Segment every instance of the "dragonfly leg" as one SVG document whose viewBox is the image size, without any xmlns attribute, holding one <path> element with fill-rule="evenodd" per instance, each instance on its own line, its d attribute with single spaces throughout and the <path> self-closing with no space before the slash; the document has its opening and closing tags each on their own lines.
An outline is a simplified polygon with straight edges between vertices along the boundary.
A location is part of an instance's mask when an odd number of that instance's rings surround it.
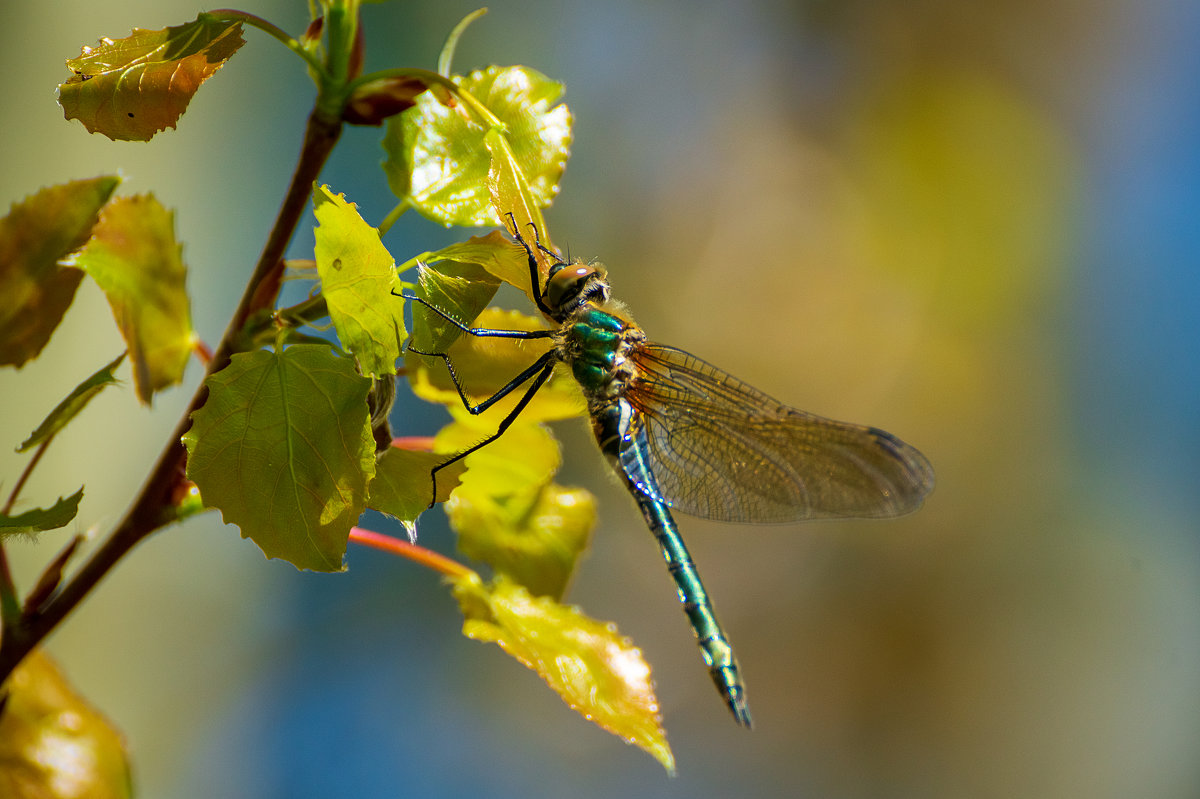
<svg viewBox="0 0 1200 799">
<path fill-rule="evenodd" d="M 556 359 L 555 351 L 551 349 L 544 353 L 534 362 L 488 398 L 474 405 L 467 396 L 448 353 L 442 352 L 429 352 L 415 349 L 409 342 L 407 350 L 419 355 L 441 358 L 445 363 L 449 374 L 464 407 L 472 415 L 480 414 L 533 378 L 526 392 L 499 425 L 496 433 L 434 467 L 430 473 L 432 484 L 431 507 L 436 503 L 437 491 L 437 473 L 493 441 L 503 434 L 550 376 Z M 464 334 L 482 338 L 503 338 L 523 340 L 547 338 L 554 336 L 553 330 L 541 330 L 525 331 L 469 327 L 432 303 L 414 295 L 398 294 L 406 299 L 418 302 L 459 328 Z"/>
<path fill-rule="evenodd" d="M 515 241 L 525 249 L 529 267 L 532 292 L 537 306 L 546 316 L 553 316 L 552 309 L 545 304 L 541 285 L 535 248 L 531 248 L 527 242 L 520 233 L 512 212 L 507 213 Z M 544 246 L 540 241 L 540 235 L 537 227 L 532 222 L 528 224 L 534 231 L 535 244 L 536 250 L 540 251 L 554 259 L 555 263 L 562 263 L 561 256 Z"/>
<path fill-rule="evenodd" d="M 461 460 L 499 438 L 520 414 L 552 374 L 554 365 L 553 350 L 545 354 L 529 368 L 525 370 L 517 377 L 486 402 L 488 407 L 536 372 L 535 377 L 522 397 L 499 424 L 495 433 L 434 467 L 430 473 L 433 486 L 433 494 L 429 507 L 436 503 L 437 491 L 437 472 Z M 466 405 L 467 401 L 460 388 L 459 393 Z"/>
</svg>

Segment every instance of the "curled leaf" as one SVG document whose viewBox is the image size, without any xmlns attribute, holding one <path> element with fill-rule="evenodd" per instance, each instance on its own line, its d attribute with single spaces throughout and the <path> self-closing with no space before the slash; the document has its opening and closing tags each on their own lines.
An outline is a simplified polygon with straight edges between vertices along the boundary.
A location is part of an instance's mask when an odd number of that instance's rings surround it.
<svg viewBox="0 0 1200 799">
<path fill-rule="evenodd" d="M 61 402 L 57 405 L 30 436 L 18 447 L 17 452 L 24 452 L 49 439 L 62 429 L 102 390 L 107 386 L 118 382 L 112 372 L 125 357 L 123 353 L 110 363 L 103 367 L 78 386 Z"/>
<path fill-rule="evenodd" d="M 241 23 L 221 20 L 201 12 L 195 21 L 159 30 L 134 29 L 129 36 L 118 40 L 102 39 L 96 47 L 83 47 L 80 57 L 65 61 L 73 75 L 59 87 L 59 102 L 67 119 L 79 119 L 91 133 L 99 132 L 114 140 L 147 141 L 160 131 L 175 125 L 201 84 L 215 73 L 244 43 L 241 33 Z"/>
<path fill-rule="evenodd" d="M 5 299 L 0 305 L 0 365 L 20 366 L 40 353 L 72 301 L 83 275 L 79 271 L 60 266 L 61 260 L 85 243 L 97 221 L 100 210 L 108 201 L 121 179 L 114 176 L 104 176 L 45 188 L 12 206 L 11 212 L 0 220 L 0 295 Z"/>
<path fill-rule="evenodd" d="M 0 537 L 6 537 L 13 534 L 39 532 L 64 527 L 78 514 L 78 507 L 83 495 L 82 486 L 76 493 L 66 498 L 61 497 L 53 506 L 47 509 L 38 508 L 14 516 L 0 515 Z"/>
<path fill-rule="evenodd" d="M 379 126 L 388 118 L 411 108 L 415 103 L 415 98 L 427 89 L 426 83 L 418 78 L 408 77 L 394 77 L 370 81 L 356 88 L 348 99 L 343 110 L 343 120 L 352 124 Z"/>
</svg>

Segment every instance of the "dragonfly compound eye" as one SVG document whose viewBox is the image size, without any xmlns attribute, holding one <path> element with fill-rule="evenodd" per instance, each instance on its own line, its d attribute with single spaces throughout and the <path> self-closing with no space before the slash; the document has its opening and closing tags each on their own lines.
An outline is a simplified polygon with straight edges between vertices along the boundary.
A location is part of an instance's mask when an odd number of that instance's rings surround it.
<svg viewBox="0 0 1200 799">
<path fill-rule="evenodd" d="M 545 292 L 545 297 L 550 307 L 558 309 L 575 304 L 587 285 L 597 274 L 596 268 L 590 265 L 582 264 L 569 264 L 553 270 L 548 279 Z"/>
</svg>

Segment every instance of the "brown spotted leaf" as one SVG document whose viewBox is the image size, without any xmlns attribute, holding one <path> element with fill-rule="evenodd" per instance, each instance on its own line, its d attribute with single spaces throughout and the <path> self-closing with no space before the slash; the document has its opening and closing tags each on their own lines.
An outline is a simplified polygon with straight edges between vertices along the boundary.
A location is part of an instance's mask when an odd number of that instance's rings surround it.
<svg viewBox="0 0 1200 799">
<path fill-rule="evenodd" d="M 99 132 L 114 140 L 147 141 L 160 131 L 175 125 L 201 84 L 219 69 L 244 43 L 239 22 L 225 21 L 202 12 L 194 22 L 159 30 L 133 29 L 130 36 L 117 40 L 103 38 L 96 47 L 83 47 L 80 57 L 65 61 L 73 74 L 59 89 L 59 102 L 67 119 L 79 119 L 91 133 Z"/>
</svg>

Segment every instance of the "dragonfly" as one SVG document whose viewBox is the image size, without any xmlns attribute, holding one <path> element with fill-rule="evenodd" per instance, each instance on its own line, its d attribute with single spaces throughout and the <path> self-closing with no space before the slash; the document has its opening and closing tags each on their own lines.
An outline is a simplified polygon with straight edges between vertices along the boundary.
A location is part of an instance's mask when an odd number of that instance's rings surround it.
<svg viewBox="0 0 1200 799">
<path fill-rule="evenodd" d="M 465 408 L 477 415 L 524 385 L 524 392 L 492 435 L 435 467 L 432 475 L 464 458 L 503 435 L 561 363 L 569 369 L 586 399 L 588 416 L 599 448 L 631 495 L 658 544 L 714 684 L 737 722 L 748 729 L 752 724 L 741 668 L 672 514 L 673 509 L 708 520 L 750 523 L 784 523 L 812 519 L 897 517 L 917 510 L 934 485 L 934 472 L 927 458 L 915 448 L 879 428 L 837 421 L 792 408 L 685 351 L 651 341 L 612 297 L 606 272 L 599 264 L 565 260 L 541 243 L 536 225 L 531 246 L 509 213 L 514 240 L 526 250 L 535 305 L 556 327 L 529 331 L 469 327 L 422 298 L 408 295 L 469 336 L 520 339 L 550 338 L 552 347 L 492 396 L 472 405 L 447 353 L 409 350 L 443 359 Z M 543 288 L 539 276 L 539 252 L 552 259 Z"/>
</svg>

